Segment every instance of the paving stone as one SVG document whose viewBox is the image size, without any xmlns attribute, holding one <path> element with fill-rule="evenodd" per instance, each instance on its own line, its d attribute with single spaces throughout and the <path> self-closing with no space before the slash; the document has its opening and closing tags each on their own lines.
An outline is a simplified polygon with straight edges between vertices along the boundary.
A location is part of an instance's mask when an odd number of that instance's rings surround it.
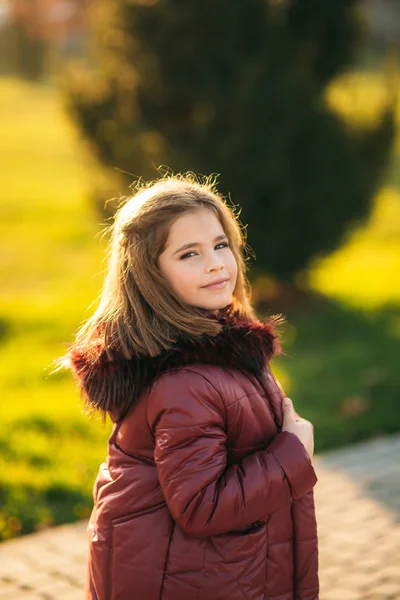
<svg viewBox="0 0 400 600">
<path fill-rule="evenodd" d="M 346 588 L 347 587 L 340 587 L 336 586 L 332 589 L 321 589 L 320 596 L 321 600 L 363 600 L 363 597 L 360 592 Z"/>
<path fill-rule="evenodd" d="M 380 586 L 378 591 L 381 596 L 385 597 L 390 596 L 396 598 L 400 598 L 400 593 L 398 584 L 394 583 L 386 582 L 388 583 L 385 583 Z"/>
<path fill-rule="evenodd" d="M 35 592 L 42 594 L 46 594 L 53 598 L 58 598 L 62 595 L 67 595 L 68 593 L 73 594 L 77 592 L 77 588 L 66 583 L 62 581 L 56 581 L 36 588 Z"/>
<path fill-rule="evenodd" d="M 393 565 L 383 565 L 379 571 L 379 580 L 383 582 L 383 581 L 387 582 L 390 581 L 396 583 L 397 586 L 399 586 L 400 580 L 400 558 L 398 555 L 397 560 L 398 560 L 397 565 L 391 564 Z M 400 586 L 399 591 L 400 593 Z"/>
<path fill-rule="evenodd" d="M 16 588 L 14 591 L 11 591 L 5 595 L 1 597 L 1 600 L 43 600 L 43 597 L 34 593 L 29 592 L 25 592 L 22 590 Z"/>
<path fill-rule="evenodd" d="M 2 581 L 0 581 L 0 600 L 4 600 L 4 598 L 12 593 L 14 593 L 16 588 L 15 583 L 9 583 Z"/>
<path fill-rule="evenodd" d="M 3 565 L 1 565 L 5 568 L 0 570 L 0 578 L 5 579 L 11 578 L 17 581 L 27 581 L 34 577 L 40 575 L 37 570 L 33 569 L 27 564 L 23 561 L 19 561 L 16 559 L 11 562 L 7 562 Z M 46 574 L 45 569 L 41 574 Z"/>
<path fill-rule="evenodd" d="M 16 578 L 16 585 L 27 590 L 36 591 L 39 587 L 47 585 L 52 582 L 56 582 L 58 580 L 53 578 L 48 574 L 44 572 L 36 573 L 36 575 L 33 571 L 30 577 L 24 577 Z"/>
</svg>

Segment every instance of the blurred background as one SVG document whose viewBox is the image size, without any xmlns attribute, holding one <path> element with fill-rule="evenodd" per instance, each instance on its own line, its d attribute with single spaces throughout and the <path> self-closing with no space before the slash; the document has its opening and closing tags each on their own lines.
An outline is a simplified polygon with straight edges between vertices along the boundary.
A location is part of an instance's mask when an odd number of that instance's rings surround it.
<svg viewBox="0 0 400 600">
<path fill-rule="evenodd" d="M 111 423 L 87 418 L 69 373 L 50 374 L 52 361 L 66 351 L 76 329 L 91 315 L 104 277 L 106 238 L 101 234 L 116 208 L 114 198 L 129 194 L 132 181 L 140 177 L 153 179 L 168 170 L 218 175 L 218 189 L 242 208 L 241 219 L 249 227 L 248 242 L 255 254 L 250 272 L 254 300 L 260 315 L 284 313 L 287 319 L 283 332 L 286 355 L 274 361 L 273 369 L 301 415 L 314 423 L 316 453 L 400 431 L 399 387 L 400 329 L 400 176 L 398 47 L 400 39 L 400 7 L 397 1 L 315 0 L 180 1 L 176 0 L 0 0 L 0 273 L 0 358 L 1 380 L 0 431 L 0 536 L 2 540 L 88 516 L 92 506 L 92 486 L 100 463 L 104 460 Z"/>
</svg>

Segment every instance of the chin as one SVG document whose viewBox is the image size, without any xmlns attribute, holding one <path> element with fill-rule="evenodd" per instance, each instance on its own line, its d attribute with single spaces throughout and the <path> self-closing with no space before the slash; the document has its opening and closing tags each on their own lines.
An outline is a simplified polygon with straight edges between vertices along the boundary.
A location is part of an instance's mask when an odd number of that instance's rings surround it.
<svg viewBox="0 0 400 600">
<path fill-rule="evenodd" d="M 208 301 L 210 302 L 204 302 L 196 305 L 205 310 L 218 310 L 224 308 L 233 301 L 231 296 L 228 298 L 219 298 L 221 299 L 216 298 L 213 300 Z"/>
</svg>

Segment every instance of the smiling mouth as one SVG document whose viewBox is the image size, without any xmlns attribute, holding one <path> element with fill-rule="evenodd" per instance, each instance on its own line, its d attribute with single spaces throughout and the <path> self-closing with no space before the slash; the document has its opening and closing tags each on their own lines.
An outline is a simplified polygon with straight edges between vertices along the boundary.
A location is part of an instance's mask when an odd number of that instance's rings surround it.
<svg viewBox="0 0 400 600">
<path fill-rule="evenodd" d="M 225 279 L 208 285 L 206 286 L 202 286 L 206 289 L 221 289 L 225 287 L 229 280 L 230 279 Z"/>
</svg>

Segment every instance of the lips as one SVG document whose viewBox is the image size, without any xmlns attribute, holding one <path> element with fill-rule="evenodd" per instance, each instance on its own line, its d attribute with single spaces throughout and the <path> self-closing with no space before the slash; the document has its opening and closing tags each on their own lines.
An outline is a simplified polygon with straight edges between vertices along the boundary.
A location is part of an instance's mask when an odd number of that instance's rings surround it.
<svg viewBox="0 0 400 600">
<path fill-rule="evenodd" d="M 202 287 L 209 287 L 214 286 L 218 284 L 221 284 L 228 281 L 230 279 L 228 278 L 224 278 L 212 282 Z"/>
</svg>

